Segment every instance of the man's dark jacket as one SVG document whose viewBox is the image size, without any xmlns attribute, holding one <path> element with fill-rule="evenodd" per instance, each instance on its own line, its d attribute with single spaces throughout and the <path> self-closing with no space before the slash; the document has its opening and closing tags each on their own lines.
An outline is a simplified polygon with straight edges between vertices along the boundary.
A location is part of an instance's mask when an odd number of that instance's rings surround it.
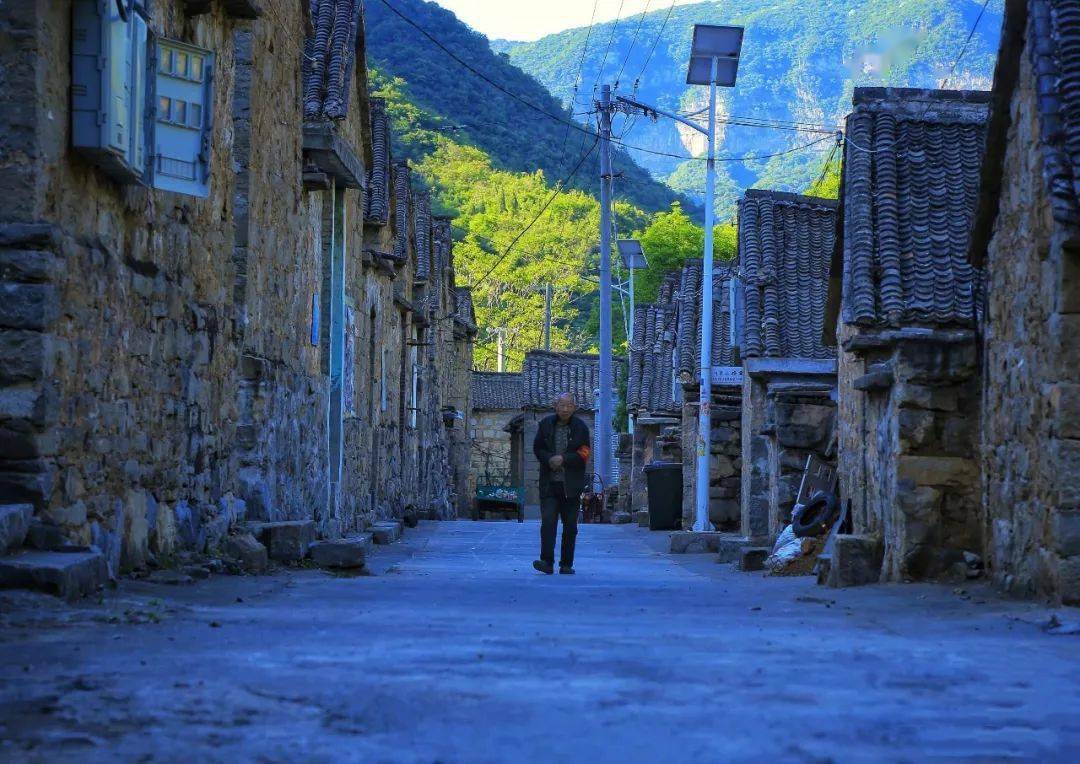
<svg viewBox="0 0 1080 764">
<path fill-rule="evenodd" d="M 562 455 L 566 497 L 575 499 L 584 492 L 586 485 L 586 459 L 580 454 L 581 449 L 587 456 L 591 446 L 589 428 L 577 415 L 570 417 L 567 449 Z M 549 459 L 556 454 L 555 447 L 555 429 L 558 415 L 552 414 L 540 421 L 532 449 L 539 462 L 539 496 L 545 499 L 550 493 L 550 469 L 548 465 Z"/>
</svg>

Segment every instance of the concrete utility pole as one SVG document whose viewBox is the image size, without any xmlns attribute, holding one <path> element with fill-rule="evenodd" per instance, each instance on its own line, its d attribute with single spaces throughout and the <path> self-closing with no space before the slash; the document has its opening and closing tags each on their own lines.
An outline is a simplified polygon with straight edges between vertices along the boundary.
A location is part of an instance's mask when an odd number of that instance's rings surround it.
<svg viewBox="0 0 1080 764">
<path fill-rule="evenodd" d="M 497 335 L 497 371 L 501 373 L 504 371 L 504 342 L 505 328 L 497 328 L 495 331 Z"/>
<path fill-rule="evenodd" d="M 604 84 L 598 106 L 599 121 L 601 209 L 600 230 L 600 314 L 599 343 L 600 347 L 598 420 L 595 425 L 597 429 L 596 471 L 605 489 L 611 487 L 612 402 L 613 394 L 611 317 L 611 199 L 610 182 L 612 175 L 610 151 L 611 121 L 613 107 L 611 103 L 610 85 Z"/>
<path fill-rule="evenodd" d="M 551 314 L 552 288 L 550 283 L 545 284 L 545 305 L 544 318 L 543 339 L 545 351 L 550 351 L 551 347 L 550 337 L 551 327 Z"/>
</svg>

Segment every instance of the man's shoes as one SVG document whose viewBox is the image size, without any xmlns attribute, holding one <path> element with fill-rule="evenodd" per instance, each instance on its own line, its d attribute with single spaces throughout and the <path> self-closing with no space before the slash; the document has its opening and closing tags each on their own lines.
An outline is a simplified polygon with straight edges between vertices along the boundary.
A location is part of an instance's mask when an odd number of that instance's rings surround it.
<svg viewBox="0 0 1080 764">
<path fill-rule="evenodd" d="M 559 573 L 565 575 L 571 575 L 575 574 L 575 570 L 572 566 L 560 564 L 559 569 Z"/>
<path fill-rule="evenodd" d="M 553 563 L 542 560 L 535 560 L 533 563 L 533 567 L 538 571 L 547 575 L 552 575 L 554 572 L 554 567 Z"/>
</svg>

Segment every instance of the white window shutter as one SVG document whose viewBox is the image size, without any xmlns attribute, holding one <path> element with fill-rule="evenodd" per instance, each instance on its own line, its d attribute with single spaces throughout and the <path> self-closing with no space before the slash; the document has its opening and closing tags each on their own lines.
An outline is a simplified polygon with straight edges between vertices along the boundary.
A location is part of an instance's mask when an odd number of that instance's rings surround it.
<svg viewBox="0 0 1080 764">
<path fill-rule="evenodd" d="M 182 42 L 159 38 L 156 45 L 153 114 L 152 186 L 158 189 L 204 198 L 209 194 L 210 166 L 210 140 L 212 121 L 212 80 L 214 57 L 213 52 Z"/>
</svg>

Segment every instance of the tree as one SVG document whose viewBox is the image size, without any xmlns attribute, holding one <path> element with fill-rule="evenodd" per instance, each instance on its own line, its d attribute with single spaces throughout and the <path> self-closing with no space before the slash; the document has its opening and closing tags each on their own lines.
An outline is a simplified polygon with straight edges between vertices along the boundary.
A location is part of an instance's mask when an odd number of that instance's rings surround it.
<svg viewBox="0 0 1080 764">
<path fill-rule="evenodd" d="M 702 257 L 704 242 L 704 230 L 684 213 L 679 202 L 674 202 L 669 211 L 656 214 L 649 225 L 637 234 L 649 263 L 648 268 L 637 273 L 635 277 L 635 298 L 638 304 L 653 302 L 656 298 L 660 284 L 668 273 L 680 269 L 687 259 Z M 733 222 L 715 227 L 714 232 L 713 252 L 715 260 L 728 261 L 734 260 L 737 250 L 737 229 Z"/>
</svg>

